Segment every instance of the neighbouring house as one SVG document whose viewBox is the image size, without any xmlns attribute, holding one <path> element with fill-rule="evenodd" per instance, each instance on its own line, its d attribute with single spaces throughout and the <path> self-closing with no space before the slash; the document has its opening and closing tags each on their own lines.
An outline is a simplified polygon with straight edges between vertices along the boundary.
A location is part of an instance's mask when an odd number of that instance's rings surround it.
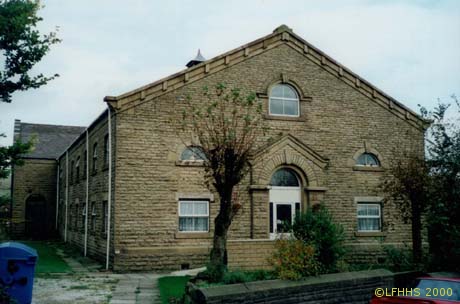
<svg viewBox="0 0 460 304">
<path fill-rule="evenodd" d="M 273 250 L 274 239 L 281 233 L 282 221 L 291 221 L 296 213 L 316 204 L 324 203 L 337 221 L 344 226 L 349 250 L 348 258 L 356 262 L 377 263 L 383 257 L 382 244 L 400 245 L 411 240 L 410 225 L 402 222 L 397 209 L 382 203 L 383 196 L 378 186 L 387 173 L 391 161 L 410 151 L 424 155 L 424 135 L 428 122 L 297 35 L 284 24 L 268 35 L 206 61 L 200 54 L 187 64 L 187 69 L 116 97 L 106 96 L 107 109 L 66 148 L 55 152 L 51 161 L 59 174 L 36 178 L 37 186 L 52 184 L 57 190 L 57 199 L 52 196 L 46 199 L 57 203 L 57 229 L 62 239 L 81 248 L 83 253 L 105 262 L 107 267 L 116 270 L 165 270 L 203 266 L 206 262 L 212 241 L 214 218 L 218 210 L 218 197 L 204 185 L 202 161 L 196 147 L 184 145 L 170 121 L 180 119 L 186 104 L 183 99 L 190 96 L 194 102 L 201 102 L 203 86 L 210 87 L 222 82 L 247 92 L 255 92 L 263 106 L 268 131 L 260 135 L 251 160 L 251 171 L 238 190 L 238 200 L 243 204 L 230 229 L 228 248 L 229 266 L 237 268 L 259 268 L 267 266 L 267 258 Z M 25 196 L 14 200 L 19 204 L 24 204 Z"/>
<path fill-rule="evenodd" d="M 57 159 L 85 128 L 81 127 L 25 123 L 15 119 L 14 132 L 14 141 L 27 142 L 31 140 L 34 144 L 32 150 L 22 157 L 24 163 L 20 166 L 14 166 L 12 172 L 11 202 L 12 206 L 11 219 L 11 233 L 13 238 L 47 239 L 56 235 L 55 223 L 56 197 Z"/>
</svg>

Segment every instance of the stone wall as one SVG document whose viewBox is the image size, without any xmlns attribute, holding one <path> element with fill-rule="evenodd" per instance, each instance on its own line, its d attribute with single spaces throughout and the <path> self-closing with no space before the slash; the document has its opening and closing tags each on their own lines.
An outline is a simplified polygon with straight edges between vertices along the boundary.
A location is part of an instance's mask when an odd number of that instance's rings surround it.
<svg viewBox="0 0 460 304">
<path fill-rule="evenodd" d="M 25 234 L 26 222 L 26 201 L 33 196 L 44 198 L 46 211 L 45 209 L 46 218 L 40 218 L 41 223 L 46 234 L 42 238 L 51 237 L 54 230 L 55 224 L 56 194 L 56 161 L 44 159 L 24 159 L 24 164 L 21 166 L 15 166 L 13 170 L 14 178 L 14 182 L 12 190 L 13 209 L 12 210 L 12 225 L 11 230 L 13 238 L 22 237 L 29 237 Z"/>
<path fill-rule="evenodd" d="M 203 266 L 207 258 L 214 229 L 214 220 L 219 208 L 219 198 L 206 187 L 203 176 L 204 169 L 200 162 L 180 161 L 180 155 L 189 141 L 174 122 L 182 119 L 181 112 L 190 110 L 184 100 L 188 95 L 193 102 L 199 104 L 203 98 L 203 86 L 211 88 L 222 82 L 233 88 L 241 88 L 242 94 L 255 93 L 262 104 L 267 131 L 258 130 L 251 172 L 237 188 L 238 199 L 242 206 L 232 223 L 229 234 L 230 265 L 247 269 L 252 263 L 264 268 L 270 242 L 256 241 L 269 238 L 269 216 L 270 176 L 281 167 L 289 167 L 296 171 L 301 181 L 301 209 L 323 202 L 331 212 L 335 220 L 344 226 L 347 243 L 356 245 L 356 256 L 370 257 L 377 263 L 378 254 L 368 255 L 367 248 L 379 248 L 380 244 L 399 244 L 410 239 L 410 224 L 404 224 L 393 206 L 382 206 L 383 231 L 365 235 L 357 232 L 357 197 L 381 197 L 378 186 L 387 175 L 390 163 L 404 152 L 414 151 L 423 155 L 424 130 L 411 113 L 376 91 L 363 91 L 369 86 L 348 72 L 332 70 L 325 56 L 320 59 L 289 41 L 293 39 L 287 31 L 264 42 L 257 42 L 258 53 L 247 46 L 211 64 L 193 67 L 184 76 L 184 80 L 164 81 L 156 91 L 147 86 L 136 93 L 106 99 L 114 108 L 113 126 L 112 235 L 111 253 L 115 270 L 161 270 Z M 83 160 L 86 139 L 82 137 L 58 161 L 63 169 L 60 185 L 59 230 L 64 239 L 82 248 L 84 233 L 81 214 L 86 197 L 85 193 L 86 181 L 80 177 L 71 181 L 67 189 L 64 185 L 65 169 L 78 159 Z M 88 241 L 89 254 L 103 260 L 105 256 L 106 240 L 102 228 L 102 203 L 107 200 L 107 171 L 103 164 L 103 142 L 107 132 L 107 116 L 101 116 L 90 128 L 89 142 L 91 159 L 93 143 L 98 142 L 99 156 L 96 172 L 89 177 L 90 206 L 95 203 L 95 214 L 88 219 L 91 225 Z M 209 201 L 209 231 L 202 233 L 185 233 L 179 231 L 178 203 L 180 199 L 203 199 Z M 299 95 L 300 117 L 283 117 L 268 115 L 268 96 L 273 85 L 282 82 L 293 86 Z M 382 166 L 378 168 L 362 168 L 355 166 L 357 154 L 368 151 L 377 155 Z M 207 75 L 201 77 L 201 70 Z"/>
<path fill-rule="evenodd" d="M 105 145 L 105 139 L 108 134 L 107 114 L 105 113 L 98 118 L 88 129 L 88 145 L 89 149 L 88 158 L 89 181 L 86 176 L 85 153 L 87 149 L 85 132 L 83 133 L 59 159 L 60 171 L 59 216 L 59 231 L 61 238 L 67 242 L 76 246 L 84 253 L 85 224 L 87 227 L 87 254 L 92 257 L 102 262 L 106 261 L 107 229 L 105 222 L 105 215 L 104 204 L 108 204 L 108 164 L 106 160 Z M 86 191 L 88 181 L 88 218 L 85 222 L 86 206 Z M 97 157 L 95 162 L 93 161 L 94 149 L 96 144 Z M 111 234 L 113 237 L 113 219 L 111 225 Z M 115 170 L 112 170 L 112 177 L 115 177 Z M 112 220 L 113 216 L 114 204 L 112 204 Z M 110 252 L 113 257 L 113 246 Z M 115 147 L 115 141 L 112 141 L 113 147 Z M 78 170 L 76 165 L 79 159 Z"/>
<path fill-rule="evenodd" d="M 380 269 L 375 270 L 347 273 L 330 274 L 307 278 L 301 281 L 279 281 L 281 280 L 251 282 L 243 284 L 236 284 L 204 288 L 198 288 L 190 283 L 187 287 L 187 296 L 191 303 L 209 304 L 214 303 L 237 303 L 241 304 L 258 303 L 282 304 L 293 303 L 317 303 L 366 304 L 368 303 L 376 288 L 391 288 L 393 285 L 393 273 L 386 270 Z"/>
<path fill-rule="evenodd" d="M 222 81 L 231 87 L 241 88 L 243 93 L 256 92 L 262 104 L 268 129 L 266 133 L 260 132 L 254 151 L 266 148 L 254 161 L 252 174 L 243 181 L 238 194 L 242 206 L 231 227 L 229 236 L 230 240 L 269 239 L 269 179 L 274 170 L 286 166 L 296 169 L 302 180 L 302 209 L 323 201 L 336 220 L 343 225 L 348 243 L 378 247 L 381 243 L 398 244 L 410 240 L 410 224 L 404 224 L 397 215 L 398 211 L 391 206 L 382 206 L 383 231 L 370 236 L 357 233 L 356 197 L 383 197 L 378 187 L 383 178 L 387 176 L 391 160 L 399 157 L 399 152 L 412 150 L 423 154 L 423 130 L 415 128 L 409 121 L 394 114 L 390 108 L 377 103 L 373 99 L 329 72 L 288 45 L 281 44 L 254 56 L 178 88 L 166 87 L 158 97 L 130 97 L 134 107 L 117 111 L 116 191 L 115 230 L 115 246 L 120 262 L 127 257 L 122 253 L 144 248 L 170 248 L 195 247 L 204 242 L 209 243 L 214 227 L 213 221 L 218 210 L 219 200 L 204 184 L 203 167 L 198 163 L 180 161 L 179 157 L 185 146 L 180 137 L 186 138 L 171 121 L 180 121 L 182 111 L 187 109 L 183 100 L 187 96 L 198 103 L 202 98 L 202 88 L 207 85 L 210 89 Z M 305 98 L 300 100 L 301 114 L 300 119 L 285 119 L 268 116 L 268 91 L 271 85 L 282 81 L 293 84 Z M 182 233 L 178 231 L 178 200 L 182 197 L 210 199 L 209 233 Z M 367 150 L 378 154 L 382 167 L 368 170 L 354 166 L 356 153 Z M 156 263 L 146 255 L 144 263 Z M 267 147 L 268 141 L 274 143 Z"/>
</svg>

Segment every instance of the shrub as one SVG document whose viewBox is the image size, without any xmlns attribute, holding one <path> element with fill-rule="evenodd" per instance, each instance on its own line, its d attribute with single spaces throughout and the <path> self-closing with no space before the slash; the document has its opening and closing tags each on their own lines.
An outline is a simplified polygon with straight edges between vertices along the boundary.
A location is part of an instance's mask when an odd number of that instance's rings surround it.
<svg viewBox="0 0 460 304">
<path fill-rule="evenodd" d="M 275 251 L 270 261 L 275 271 L 280 279 L 297 280 L 305 277 L 319 274 L 321 265 L 318 261 L 315 248 L 313 245 L 304 243 L 302 240 L 297 240 L 293 239 L 285 240 L 280 239 L 275 242 Z"/>
<path fill-rule="evenodd" d="M 394 246 L 390 245 L 384 245 L 383 248 L 387 256 L 386 267 L 395 272 L 413 270 L 414 268 L 413 260 L 411 250 L 406 246 L 403 248 L 398 248 Z"/>
<path fill-rule="evenodd" d="M 296 217 L 292 227 L 292 232 L 296 239 L 304 242 L 304 244 L 311 244 L 316 248 L 318 260 L 322 267 L 321 273 L 322 272 L 326 273 L 338 271 L 338 262 L 341 260 L 345 253 L 343 244 L 344 236 L 344 232 L 343 227 L 339 224 L 334 223 L 332 217 L 326 208 L 319 204 L 315 209 L 309 209 L 305 212 L 300 214 Z"/>
</svg>

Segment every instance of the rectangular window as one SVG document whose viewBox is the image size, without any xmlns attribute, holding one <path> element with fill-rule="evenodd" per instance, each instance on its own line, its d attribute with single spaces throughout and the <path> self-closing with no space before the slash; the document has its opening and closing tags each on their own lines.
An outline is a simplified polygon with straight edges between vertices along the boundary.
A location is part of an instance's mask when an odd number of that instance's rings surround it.
<svg viewBox="0 0 460 304">
<path fill-rule="evenodd" d="M 92 171 L 94 174 L 97 170 L 97 161 L 98 157 L 97 148 L 97 143 L 94 143 L 93 147 L 92 162 Z"/>
<path fill-rule="evenodd" d="M 105 235 L 107 232 L 108 214 L 108 201 L 103 201 L 103 225 L 102 230 Z"/>
<path fill-rule="evenodd" d="M 209 201 L 205 200 L 180 200 L 179 203 L 179 231 L 184 232 L 209 232 Z"/>
<path fill-rule="evenodd" d="M 80 157 L 78 157 L 75 164 L 76 176 L 75 180 L 77 183 L 80 177 Z"/>
<path fill-rule="evenodd" d="M 74 161 L 71 161 L 70 170 L 70 176 L 69 181 L 70 179 L 70 184 L 74 183 L 73 182 L 74 174 Z"/>
<path fill-rule="evenodd" d="M 81 224 L 82 229 L 85 229 L 86 217 L 86 204 L 84 205 L 82 205 L 82 214 L 81 212 L 82 218 L 82 226 Z"/>
<path fill-rule="evenodd" d="M 96 208 L 96 202 L 91 202 L 91 217 L 90 230 L 93 231 L 95 230 L 96 224 L 96 215 L 97 217 Z"/>
<path fill-rule="evenodd" d="M 83 173 L 82 171 L 83 175 L 82 178 L 85 179 L 86 179 L 87 169 L 87 158 L 88 160 L 87 154 L 87 150 L 85 150 L 84 153 L 84 158 L 83 169 Z"/>
<path fill-rule="evenodd" d="M 381 205 L 377 203 L 358 202 L 357 207 L 358 229 L 358 232 L 374 232 L 381 231 Z"/>
<path fill-rule="evenodd" d="M 109 150 L 108 135 L 105 135 L 104 140 L 104 165 L 107 166 L 109 161 Z"/>
</svg>

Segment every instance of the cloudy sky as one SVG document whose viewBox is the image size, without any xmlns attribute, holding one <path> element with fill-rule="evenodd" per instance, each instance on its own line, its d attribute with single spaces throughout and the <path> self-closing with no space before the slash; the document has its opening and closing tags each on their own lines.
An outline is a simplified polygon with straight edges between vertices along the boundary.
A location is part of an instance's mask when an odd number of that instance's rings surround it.
<svg viewBox="0 0 460 304">
<path fill-rule="evenodd" d="M 39 25 L 43 32 L 59 27 L 59 36 L 64 41 L 54 47 L 44 60 L 37 65 L 33 72 L 59 73 L 60 77 L 42 88 L 14 94 L 12 104 L 0 103 L 0 133 L 5 132 L 9 137 L 0 141 L 3 145 L 11 143 L 14 118 L 25 122 L 78 125 L 87 126 L 104 108 L 103 96 L 117 95 L 154 81 L 182 69 L 200 47 L 205 58 L 210 58 L 270 33 L 281 24 L 287 24 L 299 35 L 398 100 L 417 111 L 417 103 L 432 108 L 438 98 L 448 101 L 451 94 L 460 95 L 460 0 L 403 0 L 271 1 L 267 0 L 239 1 L 172 1 L 134 0 L 127 1 L 101 0 L 43 0 L 44 7 L 39 13 L 45 20 Z"/>
</svg>

